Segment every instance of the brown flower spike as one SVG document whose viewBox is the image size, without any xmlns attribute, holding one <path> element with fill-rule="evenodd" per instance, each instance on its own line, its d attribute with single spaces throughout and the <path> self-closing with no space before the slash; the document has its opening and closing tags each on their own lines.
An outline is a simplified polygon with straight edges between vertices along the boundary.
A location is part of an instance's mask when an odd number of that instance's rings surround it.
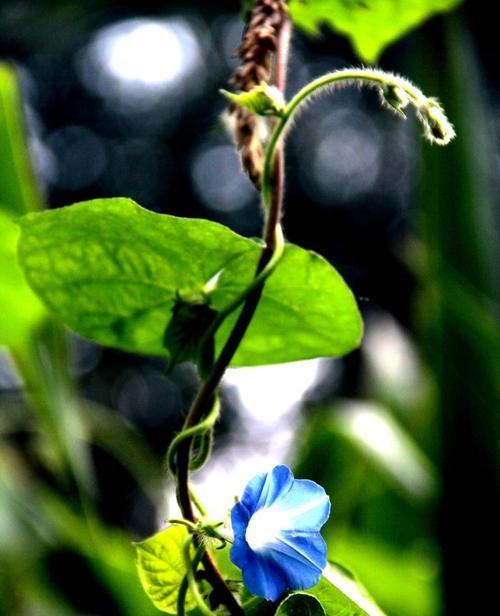
<svg viewBox="0 0 500 616">
<path fill-rule="evenodd" d="M 247 92 L 262 82 L 270 83 L 272 77 L 273 65 L 273 56 L 277 49 L 279 32 L 281 27 L 288 15 L 286 0 L 256 0 L 243 36 L 242 42 L 235 52 L 236 56 L 241 59 L 241 65 L 236 69 L 230 82 L 236 91 Z M 228 111 L 234 120 L 234 135 L 236 146 L 240 153 L 242 166 L 256 187 L 260 187 L 264 158 L 264 149 L 261 141 L 259 125 L 263 120 L 247 109 L 232 103 Z"/>
</svg>

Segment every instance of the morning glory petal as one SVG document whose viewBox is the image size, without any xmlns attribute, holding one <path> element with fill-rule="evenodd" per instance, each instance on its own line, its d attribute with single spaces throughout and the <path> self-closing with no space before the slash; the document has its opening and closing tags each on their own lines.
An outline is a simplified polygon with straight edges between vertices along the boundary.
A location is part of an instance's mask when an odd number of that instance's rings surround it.
<svg viewBox="0 0 500 616">
<path fill-rule="evenodd" d="M 280 509 L 282 513 L 290 518 L 290 529 L 297 528 L 303 530 L 314 530 L 318 531 L 325 523 L 329 517 L 330 513 L 330 500 L 324 489 L 313 481 L 307 480 L 295 480 L 289 491 L 274 502 L 274 506 Z"/>
<path fill-rule="evenodd" d="M 285 569 L 296 564 L 301 564 L 308 567 L 320 575 L 326 565 L 326 545 L 322 537 L 318 532 L 282 531 L 281 535 L 276 543 L 274 543 L 270 549 L 276 562 L 281 563 Z"/>
<path fill-rule="evenodd" d="M 252 513 L 250 513 L 249 508 L 241 500 L 232 508 L 231 513 L 231 523 L 233 530 L 234 535 L 236 536 L 240 535 L 244 536 Z"/>
<path fill-rule="evenodd" d="M 232 562 L 237 566 L 242 569 L 244 582 L 248 589 L 254 594 L 272 601 L 276 600 L 287 588 L 287 581 L 284 573 L 279 567 L 268 558 L 260 556 L 252 551 L 244 539 L 236 537 L 230 551 L 230 557 Z"/>
<path fill-rule="evenodd" d="M 243 572 L 243 579 L 247 588 L 253 594 L 271 601 L 276 601 L 284 592 L 288 588 L 288 584 L 285 572 L 271 559 L 263 555 L 251 552 L 252 556 Z"/>
<path fill-rule="evenodd" d="M 303 558 L 303 556 L 292 549 L 288 552 L 284 549 L 272 550 L 272 558 L 279 568 L 285 573 L 287 581 L 287 588 L 297 590 L 305 590 L 317 584 L 326 565 L 325 550 L 324 545 L 322 553 L 319 544 L 314 550 L 314 554 L 310 553 L 311 560 Z M 311 561 L 317 560 L 313 566 Z"/>
<path fill-rule="evenodd" d="M 256 510 L 271 506 L 277 499 L 285 497 L 292 486 L 294 481 L 294 477 L 289 468 L 284 465 L 279 465 L 274 467 L 271 472 L 266 474 L 266 479 L 257 505 Z"/>
<path fill-rule="evenodd" d="M 230 558 L 233 563 L 238 567 L 244 571 L 247 570 L 247 567 L 252 565 L 254 555 L 252 551 L 249 547 L 246 541 L 241 537 L 235 536 L 234 542 L 230 550 Z"/>
<path fill-rule="evenodd" d="M 245 489 L 242 497 L 238 504 L 245 508 L 249 516 L 253 514 L 257 508 L 258 503 L 263 491 L 268 475 L 268 473 L 261 473 L 252 478 L 248 483 Z"/>
<path fill-rule="evenodd" d="M 323 488 L 309 480 L 295 480 L 290 470 L 281 464 L 268 473 L 258 475 L 251 480 L 245 490 L 242 500 L 233 507 L 231 514 L 235 542 L 230 551 L 231 562 L 242 569 L 245 584 L 253 594 L 271 600 L 277 600 L 285 590 L 306 589 L 316 584 L 326 564 L 326 545 L 319 531 L 330 514 L 330 501 Z"/>
</svg>

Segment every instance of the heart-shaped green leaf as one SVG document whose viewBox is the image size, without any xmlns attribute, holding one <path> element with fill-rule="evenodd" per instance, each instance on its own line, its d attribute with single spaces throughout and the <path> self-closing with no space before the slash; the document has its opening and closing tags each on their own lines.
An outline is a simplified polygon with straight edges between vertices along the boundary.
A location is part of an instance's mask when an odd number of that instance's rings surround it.
<svg viewBox="0 0 500 616">
<path fill-rule="evenodd" d="M 260 243 L 242 237 L 219 224 L 204 220 L 185 219 L 149 212 L 128 199 L 106 199 L 83 203 L 53 211 L 28 215 L 21 220 L 20 259 L 28 281 L 47 305 L 67 325 L 81 335 L 103 344 L 143 354 L 167 356 L 169 351 L 181 359 L 193 358 L 197 347 L 192 340 L 193 318 L 176 319 L 174 329 L 169 325 L 173 316 L 178 315 L 179 302 L 189 302 L 199 311 L 204 303 L 216 312 L 222 310 L 243 293 L 253 277 L 261 249 Z M 316 254 L 288 244 L 282 259 L 267 281 L 261 303 L 234 359 L 233 365 L 257 365 L 291 361 L 323 356 L 339 356 L 355 348 L 360 340 L 362 325 L 354 298 L 339 274 L 323 259 Z M 235 312 L 223 324 L 217 333 L 216 348 L 220 351 L 236 318 Z M 185 353 L 176 353 L 186 340 L 190 345 Z M 179 329 L 184 322 L 191 330 L 184 335 Z"/>
</svg>

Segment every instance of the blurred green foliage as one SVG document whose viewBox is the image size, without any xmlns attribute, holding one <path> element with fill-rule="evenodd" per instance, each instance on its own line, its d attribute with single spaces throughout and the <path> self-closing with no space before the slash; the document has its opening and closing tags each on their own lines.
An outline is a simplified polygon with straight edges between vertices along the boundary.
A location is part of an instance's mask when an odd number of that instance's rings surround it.
<svg viewBox="0 0 500 616">
<path fill-rule="evenodd" d="M 322 483 L 332 495 L 332 516 L 326 530 L 330 556 L 357 573 L 386 613 L 404 616 L 431 616 L 440 612 L 438 576 L 439 566 L 437 546 L 430 537 L 428 522 L 432 505 L 436 496 L 436 471 L 419 445 L 388 409 L 372 402 L 346 401 L 335 406 L 314 409 L 314 417 L 307 427 L 297 462 L 297 474 L 313 477 Z"/>
<path fill-rule="evenodd" d="M 11 346 L 25 345 L 34 330 L 46 316 L 45 309 L 38 298 L 27 284 L 17 260 L 17 244 L 20 231 L 9 215 L 0 210 L 0 286 L 2 295 L 0 306 L 2 317 L 0 321 L 0 344 Z"/>
<path fill-rule="evenodd" d="M 37 188 L 25 141 L 21 99 L 16 74 L 8 64 L 0 63 L 0 159 L 1 163 L 0 174 L 0 202 L 3 212 L 15 215 L 21 215 L 27 212 L 40 210 L 43 206 L 41 198 Z"/>
<path fill-rule="evenodd" d="M 407 0 L 403 2 L 395 0 L 291 0 L 290 5 L 291 14 L 295 24 L 311 34 L 318 34 L 320 26 L 327 25 L 344 34 L 350 39 L 359 58 L 370 63 L 376 62 L 384 49 L 389 45 L 436 13 L 447 11 L 459 5 L 463 0 Z"/>
</svg>

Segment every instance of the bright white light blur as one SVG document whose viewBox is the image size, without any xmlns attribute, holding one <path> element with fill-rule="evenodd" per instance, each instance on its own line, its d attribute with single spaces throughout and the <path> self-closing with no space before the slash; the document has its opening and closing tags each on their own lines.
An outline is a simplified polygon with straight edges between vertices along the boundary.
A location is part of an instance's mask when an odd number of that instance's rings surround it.
<svg viewBox="0 0 500 616">
<path fill-rule="evenodd" d="M 182 74 L 186 60 L 185 47 L 181 40 L 181 35 L 185 38 L 193 38 L 191 33 L 186 27 L 174 28 L 171 24 L 142 20 L 134 20 L 115 26 L 104 32 L 99 42 L 102 58 L 108 70 L 115 76 L 124 80 L 136 80 L 147 84 L 156 85 L 175 80 Z M 192 39 L 190 43 L 196 42 Z"/>
<path fill-rule="evenodd" d="M 225 383 L 236 387 L 246 414 L 251 419 L 267 424 L 272 424 L 280 421 L 301 398 L 317 379 L 321 359 L 311 360 L 266 366 L 232 369 L 228 370 L 224 378 Z"/>
<path fill-rule="evenodd" d="M 357 401 L 345 401 L 341 406 L 342 410 L 335 415 L 334 421 L 344 434 L 354 441 L 374 462 L 392 476 L 405 491 L 414 497 L 428 497 L 435 489 L 434 471 L 430 462 L 409 435 L 390 414 L 382 407 L 374 403 Z"/>
<path fill-rule="evenodd" d="M 161 20 L 143 19 L 129 19 L 106 27 L 99 31 L 82 55 L 80 66 L 82 77 L 88 86 L 107 98 L 140 97 L 154 97 L 169 90 L 177 92 L 186 89 L 187 84 L 183 82 L 187 76 L 201 66 L 202 62 L 201 46 L 194 28 L 185 20 L 178 18 Z"/>
<path fill-rule="evenodd" d="M 427 382 L 414 343 L 405 331 L 392 316 L 386 313 L 381 312 L 371 316 L 367 324 L 362 350 L 366 357 L 371 377 L 373 378 L 377 387 L 387 396 L 397 401 L 402 409 L 410 409 L 420 402 L 427 393 Z"/>
<path fill-rule="evenodd" d="M 325 116 L 315 131 L 316 135 L 311 144 L 311 149 L 307 148 L 301 155 L 308 162 L 300 167 L 305 190 L 316 200 L 328 204 L 333 201 L 337 203 L 347 203 L 372 189 L 379 175 L 381 160 L 381 141 L 379 131 L 373 121 L 363 112 L 350 109 L 338 109 Z"/>
<path fill-rule="evenodd" d="M 398 459 L 405 452 L 400 450 L 400 445 L 391 427 L 386 420 L 374 410 L 365 408 L 352 409 L 349 419 L 352 431 L 357 437 L 361 441 L 370 448 L 382 455 L 390 459 L 394 458 Z"/>
</svg>

